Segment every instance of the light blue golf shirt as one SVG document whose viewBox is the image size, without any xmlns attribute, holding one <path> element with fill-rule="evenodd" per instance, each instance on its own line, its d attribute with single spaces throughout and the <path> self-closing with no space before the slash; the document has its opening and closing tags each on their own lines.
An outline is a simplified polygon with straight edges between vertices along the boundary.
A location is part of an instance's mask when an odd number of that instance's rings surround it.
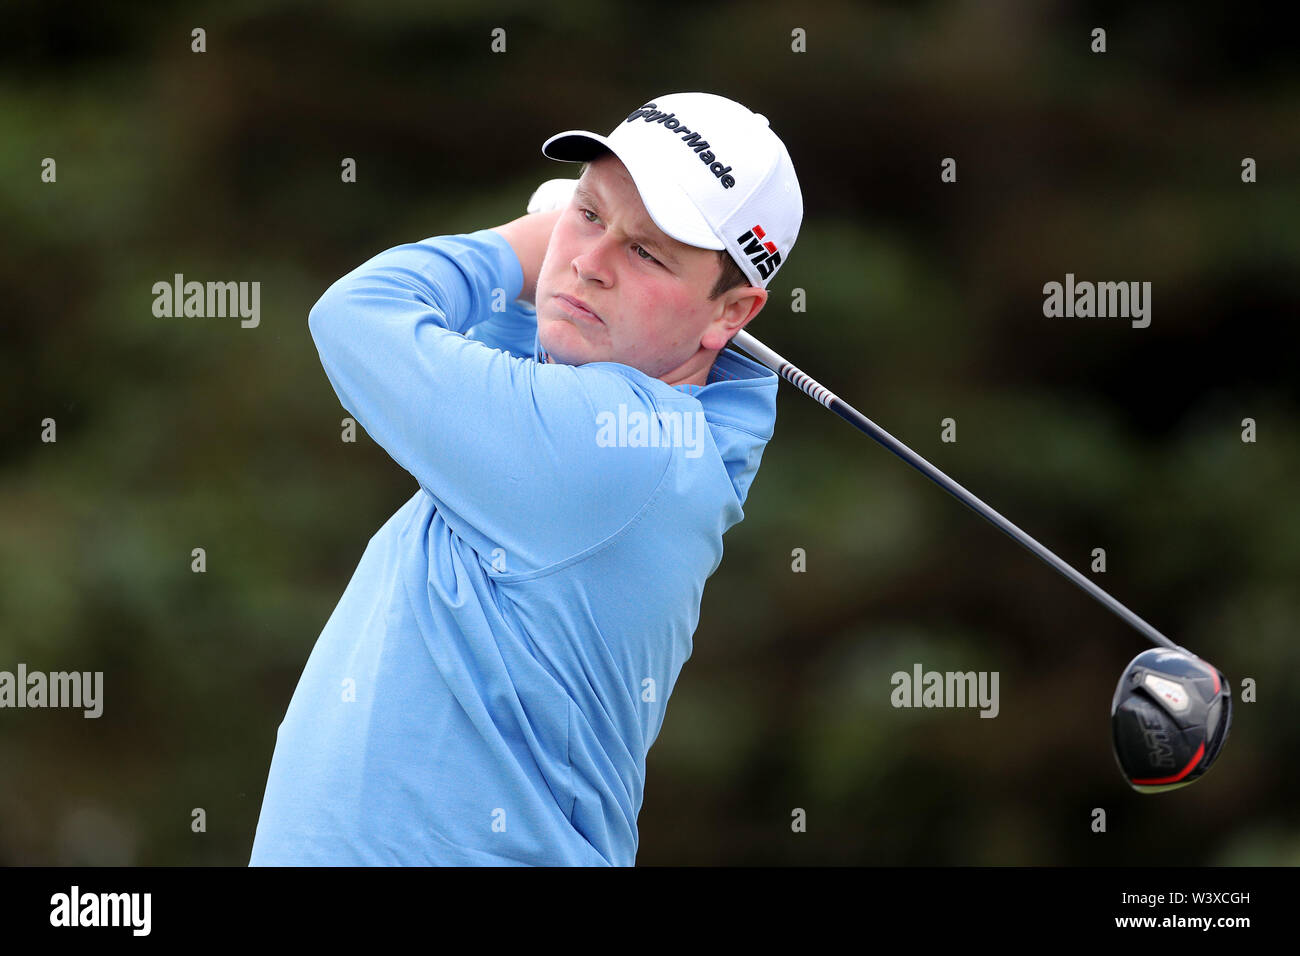
<svg viewBox="0 0 1300 956">
<path fill-rule="evenodd" d="M 670 386 L 622 363 L 545 364 L 540 353 L 534 307 L 516 301 L 524 285 L 521 264 L 502 235 L 487 229 L 407 244 L 383 252 L 335 282 L 310 311 L 309 326 L 328 378 L 346 411 L 420 484 L 413 496 L 375 533 L 312 651 L 278 732 L 249 865 L 633 865 L 636 856 L 647 752 L 660 731 L 671 692 L 691 649 L 705 581 L 721 563 L 723 533 L 743 518 L 742 507 L 774 426 L 777 377 L 733 350 L 720 353 L 706 386 Z"/>
</svg>

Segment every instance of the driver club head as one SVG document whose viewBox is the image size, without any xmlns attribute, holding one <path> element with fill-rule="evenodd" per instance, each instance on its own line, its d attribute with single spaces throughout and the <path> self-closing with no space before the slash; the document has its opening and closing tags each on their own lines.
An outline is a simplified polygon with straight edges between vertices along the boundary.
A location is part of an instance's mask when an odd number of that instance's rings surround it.
<svg viewBox="0 0 1300 956">
<path fill-rule="evenodd" d="M 1226 677 L 1213 666 L 1185 650 L 1151 649 L 1138 654 L 1128 665 L 1116 688 L 1111 710 L 1114 753 L 1125 778 L 1140 793 L 1153 793 L 1185 787 L 1205 774 L 1221 751 L 1231 724 L 1231 695 Z"/>
</svg>

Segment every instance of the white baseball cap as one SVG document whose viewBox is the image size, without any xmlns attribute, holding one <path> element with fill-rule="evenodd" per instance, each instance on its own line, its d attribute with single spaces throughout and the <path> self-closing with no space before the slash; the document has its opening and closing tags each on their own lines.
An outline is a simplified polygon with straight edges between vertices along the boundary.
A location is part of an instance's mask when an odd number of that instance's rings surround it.
<svg viewBox="0 0 1300 956">
<path fill-rule="evenodd" d="M 665 234 L 686 244 L 707 249 L 726 249 L 753 285 L 765 288 L 789 255 L 800 228 L 803 212 L 802 196 L 790 156 L 765 117 L 724 96 L 700 92 L 684 92 L 660 96 L 631 113 L 607 136 L 584 130 L 570 130 L 551 136 L 542 146 L 543 155 L 561 162 L 583 162 L 594 159 L 601 145 L 615 154 L 627 169 L 652 220 Z"/>
</svg>

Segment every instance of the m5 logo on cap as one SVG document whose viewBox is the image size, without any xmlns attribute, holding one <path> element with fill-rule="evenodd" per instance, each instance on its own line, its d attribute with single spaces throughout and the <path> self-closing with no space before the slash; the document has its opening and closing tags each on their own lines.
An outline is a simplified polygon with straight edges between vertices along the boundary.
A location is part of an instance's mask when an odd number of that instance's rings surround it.
<svg viewBox="0 0 1300 956">
<path fill-rule="evenodd" d="M 743 253 L 757 269 L 762 278 L 767 279 L 781 265 L 781 256 L 775 244 L 769 240 L 765 242 L 766 234 L 760 225 L 756 224 L 735 240 Z"/>
</svg>

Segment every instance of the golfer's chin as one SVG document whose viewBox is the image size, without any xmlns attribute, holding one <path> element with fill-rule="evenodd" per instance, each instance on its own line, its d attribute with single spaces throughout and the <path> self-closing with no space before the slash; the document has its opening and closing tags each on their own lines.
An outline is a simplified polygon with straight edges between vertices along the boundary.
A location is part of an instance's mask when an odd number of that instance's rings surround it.
<svg viewBox="0 0 1300 956">
<path fill-rule="evenodd" d="M 599 360 L 596 349 L 574 322 L 567 319 L 539 318 L 539 345 L 551 358 L 554 363 L 573 365 L 580 365 Z"/>
</svg>

